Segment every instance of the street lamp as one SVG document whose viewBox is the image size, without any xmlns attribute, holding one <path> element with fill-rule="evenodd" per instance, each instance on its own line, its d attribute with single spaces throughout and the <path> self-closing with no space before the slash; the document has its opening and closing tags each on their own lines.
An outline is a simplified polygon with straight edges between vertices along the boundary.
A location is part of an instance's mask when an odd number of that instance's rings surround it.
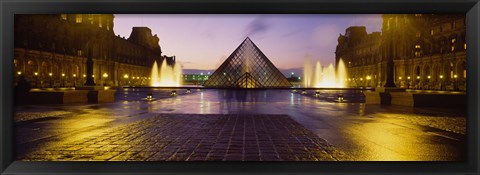
<svg viewBox="0 0 480 175">
<path fill-rule="evenodd" d="M 74 76 L 73 81 L 73 83 L 74 81 L 73 86 L 76 87 L 76 83 L 77 79 L 76 78 L 76 74 L 73 74 L 73 78 Z"/>
<path fill-rule="evenodd" d="M 125 84 L 129 85 L 128 84 L 128 78 L 129 78 L 128 74 L 126 74 L 123 76 L 125 80 Z"/>
<path fill-rule="evenodd" d="M 62 87 L 65 87 L 65 73 L 63 73 L 61 74 L 62 78 Z"/>
<path fill-rule="evenodd" d="M 440 83 L 440 90 L 443 90 L 443 85 L 444 87 L 443 83 L 444 85 L 443 79 L 443 75 L 440 75 L 439 77 L 441 82 Z"/>
<path fill-rule="evenodd" d="M 365 83 L 367 83 L 367 87 L 369 87 L 369 85 L 371 77 L 369 75 L 367 76 L 366 77 L 367 82 Z"/>
<path fill-rule="evenodd" d="M 52 80 L 53 82 L 52 75 L 54 74 L 50 73 L 49 72 L 50 82 L 50 87 L 54 88 L 53 87 L 53 83 Z"/>
<path fill-rule="evenodd" d="M 102 76 L 103 78 L 102 82 L 103 80 L 103 85 L 106 86 L 105 80 L 108 78 L 108 74 L 106 73 L 105 72 Z"/>
<path fill-rule="evenodd" d="M 38 72 L 34 72 L 35 78 L 35 87 L 38 87 Z"/>
<path fill-rule="evenodd" d="M 457 75 L 454 75 L 455 82 L 454 86 L 454 90 L 458 90 L 458 82 Z"/>
</svg>

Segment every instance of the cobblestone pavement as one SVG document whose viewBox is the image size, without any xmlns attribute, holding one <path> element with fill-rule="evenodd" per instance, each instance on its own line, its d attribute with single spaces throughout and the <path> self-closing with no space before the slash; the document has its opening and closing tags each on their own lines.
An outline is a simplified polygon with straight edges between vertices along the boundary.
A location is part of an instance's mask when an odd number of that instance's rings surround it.
<svg viewBox="0 0 480 175">
<path fill-rule="evenodd" d="M 176 90 L 178 95 L 174 96 L 169 95 L 170 90 L 134 89 L 117 90 L 118 101 L 114 103 L 92 104 L 48 105 L 17 106 L 15 110 L 15 141 L 16 155 L 17 159 L 37 160 L 154 160 L 154 156 L 175 151 L 166 160 L 176 160 L 176 152 L 181 149 L 178 155 L 188 159 L 186 153 L 196 153 L 190 142 L 200 148 L 203 143 L 214 142 L 206 156 L 225 153 L 225 159 L 250 160 L 254 158 L 254 154 L 242 154 L 253 150 L 249 141 L 253 141 L 250 132 L 256 130 L 255 138 L 259 147 L 259 160 L 316 160 L 365 161 L 466 161 L 466 109 L 417 108 L 397 106 L 368 105 L 354 100 L 359 92 L 341 91 L 321 91 L 320 97 L 315 97 L 312 90 L 306 94 L 294 93 L 288 90 L 192 90 L 190 94 L 183 90 Z M 218 139 L 205 133 L 210 127 L 211 134 L 218 136 L 227 132 L 217 128 L 221 126 L 220 122 L 225 122 L 224 127 L 232 127 L 233 139 L 239 138 L 236 133 L 241 131 L 238 126 L 244 126 L 246 148 L 236 148 L 229 152 L 230 139 L 227 146 L 224 139 Z M 276 136 L 285 138 L 306 136 L 320 148 L 311 150 L 306 143 L 306 152 L 295 152 L 290 145 L 291 140 L 275 141 Z M 231 126 L 232 116 L 253 116 L 255 126 L 251 125 L 249 117 L 242 119 L 244 125 Z M 334 101 L 337 93 L 353 93 L 345 96 L 347 103 L 338 103 Z M 260 141 L 262 131 L 270 134 L 272 144 Z M 257 121 L 272 122 L 263 131 L 258 129 Z M 151 101 L 140 100 L 152 91 L 157 100 Z M 169 139 L 173 144 L 165 145 L 161 142 L 157 148 L 152 144 Z M 171 140 L 177 138 L 175 131 L 191 140 Z M 261 154 L 263 145 L 275 148 Z M 287 159 L 282 156 L 290 155 L 289 150 L 295 155 Z M 289 127 L 290 132 L 278 128 Z M 289 118 L 280 120 L 280 115 Z M 210 156 L 216 160 L 221 156 Z M 170 127 L 163 127 L 166 121 Z M 175 128 L 168 131 L 161 128 Z M 231 116 L 223 120 L 221 116 Z M 305 129 L 303 136 L 299 131 Z M 238 150 L 242 150 L 241 159 Z M 233 145 L 240 144 L 234 140 Z M 184 149 L 183 145 L 191 145 Z M 313 156 L 305 157 L 305 153 Z M 269 155 L 262 159 L 261 155 Z M 198 159 L 194 155 L 191 160 Z M 171 148 L 174 144 L 178 148 Z"/>
<path fill-rule="evenodd" d="M 236 115 L 232 114 L 224 115 L 207 114 L 203 115 L 195 114 L 159 114 L 159 115 L 107 130 L 91 136 L 69 142 L 58 142 L 27 155 L 19 159 L 30 161 L 46 161 L 50 160 L 61 161 L 84 161 L 88 160 L 99 161 L 231 161 L 300 161 L 337 160 L 328 153 L 331 149 L 326 142 L 286 115 Z"/>
</svg>

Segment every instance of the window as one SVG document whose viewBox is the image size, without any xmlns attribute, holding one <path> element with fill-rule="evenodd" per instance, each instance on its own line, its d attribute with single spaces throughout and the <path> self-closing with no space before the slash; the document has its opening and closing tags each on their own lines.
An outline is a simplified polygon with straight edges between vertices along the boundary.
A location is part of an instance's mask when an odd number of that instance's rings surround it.
<svg viewBox="0 0 480 175">
<path fill-rule="evenodd" d="M 451 46 L 451 50 L 452 52 L 455 51 L 455 46 Z"/>
<path fill-rule="evenodd" d="M 433 27 L 430 31 L 430 34 L 433 35 L 434 35 L 434 31 Z"/>
<path fill-rule="evenodd" d="M 76 23 L 82 23 L 82 19 L 83 21 L 82 16 L 82 15 L 76 15 Z"/>
<path fill-rule="evenodd" d="M 464 50 L 466 50 L 466 46 L 467 47 L 465 42 L 463 48 L 464 46 Z"/>
<path fill-rule="evenodd" d="M 456 41 L 456 39 L 454 37 L 452 40 L 451 38 L 451 43 L 455 43 Z"/>
<path fill-rule="evenodd" d="M 63 20 L 67 20 L 67 15 L 65 14 L 61 14 L 61 19 Z"/>
<path fill-rule="evenodd" d="M 415 45 L 416 50 L 417 49 L 420 49 L 421 47 L 421 46 L 417 44 L 418 45 Z"/>
</svg>

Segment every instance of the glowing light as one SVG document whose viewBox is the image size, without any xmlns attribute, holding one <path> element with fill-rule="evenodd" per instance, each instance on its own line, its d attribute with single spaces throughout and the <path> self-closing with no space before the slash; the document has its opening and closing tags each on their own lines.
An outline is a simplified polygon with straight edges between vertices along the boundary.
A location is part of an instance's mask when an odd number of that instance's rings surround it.
<svg viewBox="0 0 480 175">
<path fill-rule="evenodd" d="M 23 73 L 21 72 L 17 72 L 18 75 L 21 75 Z"/>
<path fill-rule="evenodd" d="M 431 77 L 432 76 L 428 75 L 427 78 L 430 79 Z"/>
<path fill-rule="evenodd" d="M 65 75 L 66 74 L 62 73 L 61 76 L 64 77 Z"/>
<path fill-rule="evenodd" d="M 409 81 L 411 77 L 409 76 L 407 78 Z"/>
<path fill-rule="evenodd" d="M 306 59 L 304 66 L 304 74 L 303 83 L 305 87 L 337 87 L 339 88 L 344 87 L 344 83 L 346 79 L 346 68 L 344 63 L 342 59 L 340 59 L 337 66 L 337 70 L 336 71 L 333 65 L 334 64 L 330 64 L 326 67 L 324 69 L 319 61 L 316 62 L 315 67 L 311 64 L 309 59 Z M 293 71 L 292 74 L 293 76 Z"/>
<path fill-rule="evenodd" d="M 366 80 L 370 80 L 371 78 L 372 77 L 368 76 L 367 75 Z"/>
<path fill-rule="evenodd" d="M 399 79 L 401 80 L 402 78 L 400 75 Z"/>
<path fill-rule="evenodd" d="M 180 86 L 182 81 L 181 76 L 182 76 L 180 64 L 176 64 L 172 67 L 167 65 L 166 58 L 162 63 L 160 68 L 158 68 L 158 65 L 156 61 L 154 63 L 152 67 L 151 77 L 150 84 L 152 86 Z"/>
<path fill-rule="evenodd" d="M 440 75 L 440 78 L 443 79 L 443 75 Z"/>
<path fill-rule="evenodd" d="M 457 75 L 454 75 L 454 78 L 457 78 Z"/>
<path fill-rule="evenodd" d="M 52 76 L 54 74 L 50 73 L 49 72 L 49 76 Z"/>
<path fill-rule="evenodd" d="M 83 73 L 83 77 L 86 77 L 85 73 L 84 75 Z"/>
<path fill-rule="evenodd" d="M 73 74 L 73 77 L 76 77 L 76 74 Z"/>
<path fill-rule="evenodd" d="M 126 79 L 130 78 L 129 77 L 126 73 L 123 77 Z"/>
<path fill-rule="evenodd" d="M 35 72 L 34 75 L 37 76 L 38 76 L 38 72 Z"/>
<path fill-rule="evenodd" d="M 108 76 L 107 72 L 106 74 L 105 72 L 103 75 L 104 78 L 107 78 Z"/>
<path fill-rule="evenodd" d="M 420 79 L 420 76 L 417 76 L 417 79 Z"/>
</svg>

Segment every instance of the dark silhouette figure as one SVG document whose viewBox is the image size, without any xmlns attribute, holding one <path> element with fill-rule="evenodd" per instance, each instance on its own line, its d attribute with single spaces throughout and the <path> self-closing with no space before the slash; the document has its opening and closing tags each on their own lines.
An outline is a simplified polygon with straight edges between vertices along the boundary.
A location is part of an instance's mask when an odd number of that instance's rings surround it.
<svg viewBox="0 0 480 175">
<path fill-rule="evenodd" d="M 31 90 L 32 86 L 31 82 L 26 78 L 22 75 L 20 75 L 18 79 L 17 85 L 16 85 L 14 90 L 15 92 L 15 102 L 18 104 L 24 104 L 28 98 L 28 92 Z"/>
</svg>

